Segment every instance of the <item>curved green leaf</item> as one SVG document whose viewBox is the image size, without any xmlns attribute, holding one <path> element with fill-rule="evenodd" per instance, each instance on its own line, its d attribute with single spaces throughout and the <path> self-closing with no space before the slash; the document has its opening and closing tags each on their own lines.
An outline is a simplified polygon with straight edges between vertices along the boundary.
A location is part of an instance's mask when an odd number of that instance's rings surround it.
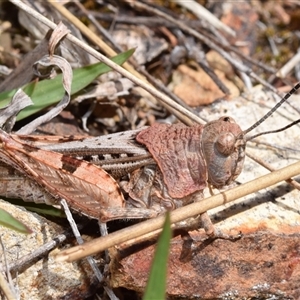
<svg viewBox="0 0 300 300">
<path fill-rule="evenodd" d="M 34 103 L 34 105 L 27 107 L 18 114 L 17 120 L 21 120 L 51 105 L 58 103 L 62 98 L 64 94 L 64 90 L 62 84 L 62 75 L 60 74 L 51 80 L 45 80 L 37 82 L 32 82 L 26 85 L 21 89 L 29 96 Z M 92 65 L 87 66 L 73 70 L 73 77 L 71 93 L 72 95 L 83 89 L 99 76 L 111 70 L 112 69 L 103 63 L 97 63 Z M 0 93 L 0 107 L 6 107 L 17 90 L 14 90 Z M 119 65 L 122 65 L 133 53 L 135 49 L 131 49 L 110 59 Z"/>
<path fill-rule="evenodd" d="M 28 234 L 32 232 L 28 227 L 16 219 L 3 209 L 0 209 L 0 225 L 1 225 L 19 232 L 22 233 Z"/>
</svg>

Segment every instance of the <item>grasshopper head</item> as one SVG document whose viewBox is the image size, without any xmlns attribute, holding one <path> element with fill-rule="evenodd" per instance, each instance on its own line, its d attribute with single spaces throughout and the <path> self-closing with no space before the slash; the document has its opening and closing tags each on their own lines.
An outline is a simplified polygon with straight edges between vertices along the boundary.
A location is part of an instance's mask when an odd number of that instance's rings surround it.
<svg viewBox="0 0 300 300">
<path fill-rule="evenodd" d="M 247 135 L 268 118 L 300 88 L 300 81 L 267 113 L 267 114 L 247 129 L 243 131 L 241 129 L 232 118 L 225 116 L 215 121 L 210 122 L 204 125 L 201 142 L 201 148 L 207 165 L 208 181 L 209 183 L 218 188 L 229 184 L 241 173 L 245 156 L 245 150 L 246 142 L 251 140 L 261 135 L 279 132 L 300 123 L 300 119 L 296 120 L 289 124 L 281 128 L 274 130 L 263 132 L 250 136 Z"/>
<path fill-rule="evenodd" d="M 241 129 L 231 117 L 223 116 L 217 120 L 207 123 L 204 127 L 201 142 L 202 149 L 205 160 L 206 160 L 208 176 L 208 182 L 217 188 L 219 188 L 229 184 L 241 173 L 243 167 L 245 155 L 245 148 L 246 142 L 244 138 L 243 132 Z"/>
</svg>

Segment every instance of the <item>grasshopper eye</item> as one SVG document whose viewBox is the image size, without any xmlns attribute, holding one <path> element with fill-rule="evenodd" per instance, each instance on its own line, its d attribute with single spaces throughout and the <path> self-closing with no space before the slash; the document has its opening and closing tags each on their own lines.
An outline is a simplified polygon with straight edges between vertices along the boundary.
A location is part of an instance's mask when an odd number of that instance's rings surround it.
<svg viewBox="0 0 300 300">
<path fill-rule="evenodd" d="M 234 135 L 232 133 L 228 133 L 222 133 L 218 138 L 215 145 L 219 153 L 225 156 L 228 156 L 233 152 L 236 140 Z"/>
<path fill-rule="evenodd" d="M 228 123 L 236 123 L 234 119 L 228 116 L 223 116 L 218 120 L 221 120 Z"/>
</svg>

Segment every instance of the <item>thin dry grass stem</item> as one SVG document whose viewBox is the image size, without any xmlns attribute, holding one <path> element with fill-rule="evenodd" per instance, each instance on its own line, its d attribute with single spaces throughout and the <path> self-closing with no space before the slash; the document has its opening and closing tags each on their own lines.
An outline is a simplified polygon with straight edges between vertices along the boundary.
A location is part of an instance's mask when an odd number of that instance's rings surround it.
<svg viewBox="0 0 300 300">
<path fill-rule="evenodd" d="M 3 271 L 0 271 L 0 291 L 2 291 L 7 300 L 13 300 L 18 299 L 12 280 L 11 274 L 9 270 L 8 269 L 8 265 L 6 255 L 6 250 L 2 241 L 1 236 L 0 239 L 0 246 L 2 250 L 1 257 L 2 255 L 3 265 Z M 7 277 L 7 281 L 3 273 L 6 272 Z"/>
<path fill-rule="evenodd" d="M 177 209 L 171 212 L 171 222 L 174 223 L 179 222 L 207 211 L 211 209 L 258 191 L 297 175 L 300 173 L 300 161 L 291 165 L 263 176 L 234 188 L 213 196 Z M 162 228 L 164 220 L 164 216 L 159 216 L 159 217 L 152 219 L 143 222 L 118 231 L 110 234 L 108 236 L 99 238 L 85 244 L 62 251 L 57 256 L 58 261 L 67 261 L 69 262 L 80 259 L 88 255 L 91 255 L 104 250 L 108 248 L 138 237 L 158 229 Z"/>
<path fill-rule="evenodd" d="M 202 19 L 208 22 L 217 29 L 226 33 L 234 37 L 236 36 L 236 32 L 217 18 L 217 17 L 210 12 L 200 4 L 193 0 L 189 1 L 174 0 L 177 4 L 187 9 L 197 16 L 198 19 Z"/>
<path fill-rule="evenodd" d="M 10 288 L 8 283 L 5 279 L 2 273 L 0 271 L 0 288 L 4 294 L 7 300 L 15 300 L 17 299 L 16 294 L 15 296 L 13 292 Z"/>
<path fill-rule="evenodd" d="M 268 149 L 272 149 L 274 152 L 274 148 L 275 149 L 283 151 L 288 151 L 295 152 L 295 151 L 299 152 L 300 150 L 296 150 L 295 148 L 291 147 L 280 146 L 276 144 L 270 143 L 265 141 L 253 139 L 254 140 L 249 141 L 249 143 L 253 143 L 254 147 L 257 144 L 265 146 Z"/>
<path fill-rule="evenodd" d="M 276 76 L 280 78 L 284 78 L 288 75 L 291 70 L 295 68 L 295 66 L 299 64 L 300 60 L 300 52 L 299 52 L 291 58 L 288 62 L 277 71 Z"/>
<path fill-rule="evenodd" d="M 192 121 L 196 123 L 202 124 L 206 123 L 203 120 L 191 112 L 185 109 L 174 101 L 147 83 L 133 75 L 122 67 L 121 67 L 113 62 L 108 58 L 97 51 L 71 34 L 66 35 L 66 39 L 78 46 L 96 58 L 110 67 L 114 70 L 130 80 L 147 91 L 155 97 L 156 97 L 160 100 L 162 105 L 172 108 L 172 113 L 177 116 L 184 113 L 184 117 L 180 118 L 183 122 L 190 125 Z M 42 15 L 25 4 L 17 0 L 10 0 L 13 4 L 27 13 L 38 20 L 45 25 L 54 30 L 57 25 Z"/>
<path fill-rule="evenodd" d="M 79 2 L 74 2 L 74 3 L 80 10 L 83 15 L 84 16 L 91 22 L 100 34 L 102 36 L 112 45 L 114 50 L 119 50 L 117 51 L 121 52 L 123 51 L 115 41 L 111 34 L 106 30 L 90 11 L 87 10 L 83 4 L 78 1 Z"/>
<path fill-rule="evenodd" d="M 78 244 L 83 244 L 83 242 L 84 242 L 80 233 L 77 225 L 69 208 L 67 201 L 64 199 L 63 198 L 60 202 L 61 205 L 64 210 L 65 213 L 68 221 Z M 103 276 L 95 261 L 92 257 L 89 256 L 86 258 L 95 275 L 99 282 L 102 282 L 103 278 Z"/>
<path fill-rule="evenodd" d="M 253 154 L 247 150 L 246 155 L 254 161 L 256 162 L 267 169 L 268 170 L 272 172 L 277 170 L 271 166 L 271 165 L 257 157 Z M 292 185 L 292 186 L 300 191 L 300 184 L 296 181 L 293 179 L 290 178 L 285 180 L 288 184 Z"/>
<path fill-rule="evenodd" d="M 117 54 L 116 52 L 92 31 L 67 9 L 59 3 L 49 0 L 46 1 L 52 6 L 63 16 L 67 19 L 76 27 L 90 40 L 96 45 L 108 56 L 116 56 Z M 123 65 L 125 69 L 126 69 L 135 76 L 140 79 L 146 82 L 148 81 L 139 73 L 127 62 L 126 61 Z"/>
<path fill-rule="evenodd" d="M 144 242 L 152 240 L 157 238 L 160 233 L 161 233 L 162 229 L 158 229 L 146 234 L 130 240 L 118 245 L 117 248 L 118 250 L 122 250 L 134 245 Z M 199 229 L 199 226 L 200 222 L 199 218 L 189 219 L 189 221 L 187 225 L 175 223 L 177 224 L 171 224 L 171 230 L 178 230 L 182 229 L 186 231 L 187 230 Z M 204 234 L 204 229 L 203 232 Z"/>
</svg>

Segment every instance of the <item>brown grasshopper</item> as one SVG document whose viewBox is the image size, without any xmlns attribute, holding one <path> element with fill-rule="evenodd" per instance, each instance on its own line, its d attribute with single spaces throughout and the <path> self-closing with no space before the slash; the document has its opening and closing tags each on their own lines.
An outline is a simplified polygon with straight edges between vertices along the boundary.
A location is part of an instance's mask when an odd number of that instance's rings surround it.
<svg viewBox="0 0 300 300">
<path fill-rule="evenodd" d="M 90 217 L 99 219 L 103 222 L 116 219 L 129 218 L 150 218 L 169 210 L 186 204 L 201 199 L 203 189 L 208 185 L 218 188 L 228 185 L 241 173 L 245 156 L 245 148 L 247 141 L 257 136 L 247 137 L 246 135 L 268 117 L 300 87 L 298 83 L 265 117 L 243 132 L 231 117 L 222 117 L 205 125 L 197 125 L 190 127 L 180 124 L 173 125 L 155 124 L 148 128 L 89 139 L 78 139 L 72 142 L 66 142 L 60 137 L 60 144 L 48 145 L 50 138 L 45 137 L 10 135 L 0 130 L 1 147 L 0 152 L 0 160 L 7 165 L 11 166 L 19 172 L 17 176 L 14 170 L 7 171 L 7 180 L 2 180 L 0 194 L 4 196 L 21 197 L 32 202 L 34 197 L 56 203 L 54 200 L 63 198 L 68 202 L 71 208 Z M 125 201 L 119 187 L 113 178 L 121 178 L 129 172 L 130 180 L 123 188 L 128 194 L 128 199 Z M 13 195 L 13 185 L 18 186 L 22 191 L 22 184 L 15 184 L 19 179 L 30 187 L 30 192 Z M 96 166 L 83 160 L 90 159 L 91 154 L 102 168 Z M 275 131 L 283 130 L 299 122 L 298 120 L 283 128 Z M 81 156 L 80 160 L 69 155 Z M 20 174 L 24 175 L 30 179 L 24 179 Z M 107 170 L 112 176 L 108 175 L 103 169 Z M 16 178 L 13 184 L 11 178 Z"/>
</svg>

